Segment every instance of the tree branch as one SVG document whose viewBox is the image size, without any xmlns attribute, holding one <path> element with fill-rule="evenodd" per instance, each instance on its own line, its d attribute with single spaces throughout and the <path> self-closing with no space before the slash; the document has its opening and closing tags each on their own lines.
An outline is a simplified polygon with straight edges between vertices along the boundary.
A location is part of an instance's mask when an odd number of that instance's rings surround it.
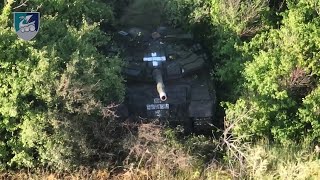
<svg viewBox="0 0 320 180">
<path fill-rule="evenodd" d="M 13 8 L 13 10 L 23 7 L 26 7 L 28 5 L 26 3 L 30 0 L 27 0 L 23 2 L 19 5 Z M 5 2 L 6 2 L 6 1 L 5 0 Z"/>
</svg>

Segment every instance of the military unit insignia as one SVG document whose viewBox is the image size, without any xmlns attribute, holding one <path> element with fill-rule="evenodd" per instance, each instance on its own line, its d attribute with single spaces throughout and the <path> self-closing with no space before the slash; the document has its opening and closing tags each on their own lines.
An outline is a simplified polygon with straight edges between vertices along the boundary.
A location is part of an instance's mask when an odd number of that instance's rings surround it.
<svg viewBox="0 0 320 180">
<path fill-rule="evenodd" d="M 38 12 L 14 12 L 14 28 L 19 38 L 20 38 L 27 41 L 33 39 L 39 31 L 40 19 L 40 13 Z"/>
</svg>

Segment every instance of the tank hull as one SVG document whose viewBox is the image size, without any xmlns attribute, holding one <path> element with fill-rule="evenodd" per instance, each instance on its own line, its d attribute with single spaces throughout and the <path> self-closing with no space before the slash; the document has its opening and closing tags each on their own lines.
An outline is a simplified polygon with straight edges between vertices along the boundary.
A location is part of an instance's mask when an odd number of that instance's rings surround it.
<svg viewBox="0 0 320 180">
<path fill-rule="evenodd" d="M 135 117 L 164 119 L 168 120 L 174 124 L 181 124 L 189 131 L 195 127 L 206 128 L 213 119 L 216 100 L 214 89 L 208 87 L 208 78 L 209 74 L 206 70 L 206 61 L 208 58 L 202 49 L 200 44 L 194 42 L 193 37 L 188 34 L 169 34 L 175 31 L 167 31 L 165 34 L 161 29 L 149 35 L 141 32 L 136 28 L 133 34 L 129 29 L 128 33 L 120 32 L 121 36 L 124 36 L 124 42 L 121 46 L 124 51 L 122 55 L 126 65 L 123 70 L 124 77 L 126 78 L 126 93 L 125 100 L 122 107 L 125 113 L 119 114 L 131 117 Z"/>
<path fill-rule="evenodd" d="M 180 81 L 176 81 L 166 82 L 165 90 L 166 92 L 167 98 L 164 102 L 160 98 L 156 86 L 152 83 L 142 83 L 132 82 L 127 84 L 126 96 L 125 103 L 128 109 L 128 114 L 132 116 L 149 117 L 183 118 L 187 117 L 196 118 L 209 118 L 213 116 L 214 104 L 214 97 L 209 93 L 209 89 L 205 83 L 200 81 L 178 80 Z"/>
</svg>

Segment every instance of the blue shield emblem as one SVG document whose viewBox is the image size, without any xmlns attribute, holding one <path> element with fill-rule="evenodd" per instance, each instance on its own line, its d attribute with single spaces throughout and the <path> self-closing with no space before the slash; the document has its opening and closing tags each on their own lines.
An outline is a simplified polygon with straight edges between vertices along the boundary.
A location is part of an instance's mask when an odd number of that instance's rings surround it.
<svg viewBox="0 0 320 180">
<path fill-rule="evenodd" d="M 19 38 L 20 38 L 27 41 L 32 39 L 35 37 L 39 30 L 40 20 L 40 13 L 38 12 L 14 12 L 14 28 Z"/>
</svg>

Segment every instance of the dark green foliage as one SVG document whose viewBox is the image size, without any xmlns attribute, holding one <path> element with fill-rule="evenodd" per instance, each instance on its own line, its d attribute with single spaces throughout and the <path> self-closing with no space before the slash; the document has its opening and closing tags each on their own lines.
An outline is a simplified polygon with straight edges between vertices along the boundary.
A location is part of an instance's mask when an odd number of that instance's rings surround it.
<svg viewBox="0 0 320 180">
<path fill-rule="evenodd" d="M 320 117 L 317 112 L 318 90 L 319 82 L 319 59 L 320 43 L 319 39 L 320 35 L 319 26 L 320 21 L 319 14 L 315 15 L 317 6 L 311 1 L 300 1 L 299 5 L 290 6 L 288 11 L 283 14 L 283 26 L 279 29 L 275 29 L 257 36 L 249 43 L 243 47 L 247 55 L 251 56 L 252 61 L 247 62 L 243 74 L 246 80 L 245 86 L 246 92 L 245 96 L 234 105 L 229 106 L 229 120 L 234 122 L 238 118 L 236 134 L 250 134 L 254 137 L 260 137 L 265 136 L 270 137 L 278 141 L 284 142 L 290 139 L 299 140 L 306 138 L 316 141 L 319 137 L 319 128 L 318 124 Z M 242 114 L 247 114 L 246 118 L 239 118 Z M 251 113 L 246 113 L 245 108 Z M 231 112 L 234 111 L 239 113 Z"/>
<path fill-rule="evenodd" d="M 242 51 L 237 47 L 241 47 L 244 40 L 249 38 L 268 27 L 265 19 L 269 9 L 266 0 L 245 1 L 224 1 L 220 0 L 208 1 L 186 1 L 169 0 L 167 6 L 169 19 L 175 24 L 179 26 L 186 26 L 195 29 L 195 35 L 201 39 L 203 44 L 212 57 L 213 75 L 214 79 L 218 81 L 218 86 L 224 89 L 222 91 L 218 90 L 218 97 L 221 97 L 225 100 L 230 100 L 235 101 L 241 92 L 243 80 L 240 73 L 243 69 L 243 65 L 246 59 L 242 57 Z"/>
<path fill-rule="evenodd" d="M 226 109 L 227 124 L 235 126 L 234 135 L 246 135 L 251 140 L 263 137 L 282 142 L 289 140 L 301 140 L 306 138 L 313 141 L 318 141 L 319 135 L 319 82 L 320 23 L 320 3 L 316 0 L 295 0 L 283 2 L 269 2 L 261 0 L 249 1 L 244 0 L 234 1 L 180 1 L 170 0 L 169 5 L 169 14 L 174 14 L 172 22 L 176 24 L 182 24 L 188 27 L 200 26 L 195 33 L 207 33 L 201 36 L 203 43 L 212 55 L 213 76 L 218 82 L 218 96 L 221 101 L 237 102 L 222 104 Z M 206 27 L 205 32 L 202 27 Z"/>
<path fill-rule="evenodd" d="M 27 7 L 23 6 L 15 10 L 26 11 L 37 10 L 41 12 L 41 30 L 34 40 L 27 42 L 18 39 L 12 28 L 12 8 L 17 7 L 19 2 L 8 1 L 5 7 L 1 2 L 0 32 L 0 169 L 45 166 L 61 169 L 67 169 L 81 165 L 96 165 L 104 161 L 109 162 L 110 158 L 107 152 L 111 145 L 108 134 L 115 132 L 107 129 L 113 117 L 103 112 L 110 112 L 106 105 L 122 101 L 124 92 L 123 80 L 120 74 L 122 63 L 118 57 L 110 56 L 98 50 L 113 43 L 111 37 L 100 30 L 100 23 L 114 23 L 113 7 L 117 8 L 117 12 L 124 12 L 120 4 L 126 4 L 130 1 L 96 1 L 78 0 L 74 1 L 52 0 L 45 1 L 37 0 L 30 0 Z M 293 140 L 300 141 L 305 139 L 318 143 L 320 135 L 320 63 L 320 0 L 289 0 L 281 7 L 281 2 L 261 0 L 214 0 L 210 1 L 186 0 L 177 0 L 157 1 L 149 1 L 165 8 L 153 14 L 162 14 L 165 9 L 167 20 L 173 25 L 193 30 L 211 56 L 212 76 L 218 83 L 218 96 L 226 110 L 226 126 L 233 126 L 233 135 L 244 136 L 249 140 L 256 140 L 266 137 L 271 140 L 283 143 Z M 155 23 L 162 23 L 162 17 L 153 19 Z M 154 9 L 146 9 L 151 15 Z M 152 29 L 157 25 L 153 24 L 149 27 Z"/>
<path fill-rule="evenodd" d="M 123 97 L 124 90 L 122 77 L 120 76 L 121 62 L 118 57 L 106 57 L 96 48 L 111 42 L 111 37 L 99 30 L 98 22 L 102 19 L 112 21 L 112 12 L 109 6 L 103 2 L 89 1 L 74 1 L 70 2 L 60 1 L 41 1 L 44 5 L 39 7 L 41 14 L 41 27 L 39 33 L 34 40 L 27 42 L 18 39 L 17 35 L 13 32 L 11 8 L 17 5 L 9 3 L 4 8 L 0 17 L 1 28 L 0 33 L 0 60 L 1 64 L 0 71 L 0 135 L 0 169 L 9 167 L 13 168 L 30 167 L 41 165 L 62 169 L 68 168 L 88 162 L 97 152 L 97 147 L 91 142 L 95 140 L 103 140 L 93 133 L 97 126 L 107 126 L 108 122 L 112 117 L 104 117 L 103 111 L 105 107 L 114 102 L 120 102 Z M 28 9 L 34 9 L 41 3 L 35 0 L 30 2 Z"/>
</svg>

